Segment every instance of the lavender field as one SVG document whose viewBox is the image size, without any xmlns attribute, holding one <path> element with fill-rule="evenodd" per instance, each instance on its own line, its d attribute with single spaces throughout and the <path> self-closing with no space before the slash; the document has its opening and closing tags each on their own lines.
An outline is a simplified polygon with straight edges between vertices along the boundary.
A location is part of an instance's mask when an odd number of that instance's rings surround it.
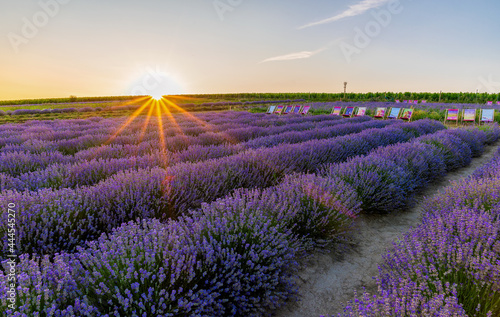
<svg viewBox="0 0 500 317">
<path fill-rule="evenodd" d="M 367 116 L 346 119 L 328 115 L 302 116 L 280 116 L 242 112 L 211 112 L 158 117 L 118 118 L 99 118 L 29 122 L 0 125 L 0 202 L 9 212 L 2 213 L 1 239 L 0 313 L 9 316 L 267 316 L 287 302 L 296 300 L 301 294 L 295 283 L 299 261 L 313 252 L 342 239 L 360 214 L 384 214 L 400 212 L 413 205 L 418 194 L 429 184 L 447 173 L 468 165 L 473 157 L 480 156 L 485 146 L 496 142 L 500 137 L 498 125 L 464 129 L 448 129 L 437 121 L 425 119 L 409 123 L 398 120 L 374 120 Z M 379 278 L 380 292 L 375 298 L 366 294 L 346 307 L 346 315 L 380 316 L 500 316 L 499 222 L 497 178 L 498 158 L 452 190 L 429 202 L 422 227 L 410 232 L 384 259 Z M 9 220 L 9 213 L 15 213 L 15 221 Z"/>
</svg>

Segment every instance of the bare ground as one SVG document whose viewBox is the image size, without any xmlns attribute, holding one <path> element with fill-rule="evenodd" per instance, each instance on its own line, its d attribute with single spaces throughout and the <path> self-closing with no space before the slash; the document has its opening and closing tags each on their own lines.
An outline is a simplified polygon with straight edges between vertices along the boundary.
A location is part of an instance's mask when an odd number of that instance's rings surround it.
<svg viewBox="0 0 500 317">
<path fill-rule="evenodd" d="M 476 169 L 489 161 L 498 149 L 500 140 L 493 145 L 486 147 L 482 156 L 473 159 L 470 165 L 457 171 L 450 173 L 441 180 L 430 184 L 418 197 L 415 206 L 404 212 L 387 215 L 361 215 L 357 220 L 348 239 L 349 243 L 342 247 L 332 246 L 328 253 L 317 253 L 302 261 L 301 265 L 303 269 L 299 271 L 297 281 L 300 299 L 298 302 L 290 302 L 275 312 L 272 316 L 281 317 L 302 317 L 328 315 L 335 315 L 342 312 L 346 303 L 354 298 L 354 290 L 361 295 L 364 290 L 373 294 L 378 290 L 374 277 L 378 275 L 378 266 L 382 260 L 381 255 L 400 237 L 421 222 L 421 215 L 422 203 L 426 197 L 432 196 L 450 185 L 450 182 L 465 178 L 472 174 Z M 338 249 L 343 250 L 341 254 Z"/>
</svg>

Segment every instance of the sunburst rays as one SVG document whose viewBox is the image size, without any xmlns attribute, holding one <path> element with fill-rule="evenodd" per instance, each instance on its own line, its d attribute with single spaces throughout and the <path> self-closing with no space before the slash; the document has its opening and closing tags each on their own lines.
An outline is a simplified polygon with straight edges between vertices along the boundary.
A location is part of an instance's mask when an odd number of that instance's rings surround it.
<svg viewBox="0 0 500 317">
<path fill-rule="evenodd" d="M 126 128 L 132 125 L 136 120 L 141 120 L 135 123 L 141 125 L 138 139 L 138 143 L 143 141 L 149 128 L 153 127 L 154 121 L 156 121 L 156 126 L 160 148 L 161 152 L 165 155 L 166 160 L 168 156 L 168 146 L 165 133 L 166 126 L 174 129 L 175 135 L 180 136 L 184 136 L 185 134 L 181 126 L 177 121 L 174 113 L 179 113 L 189 120 L 197 124 L 208 132 L 218 133 L 223 136 L 227 143 L 234 144 L 239 143 L 236 139 L 218 129 L 207 122 L 200 119 L 172 100 L 189 100 L 193 98 L 178 96 L 158 96 L 146 96 L 135 99 L 119 106 L 127 106 L 133 104 L 138 104 L 140 105 L 120 127 L 102 145 L 112 144 L 114 140 L 121 135 Z"/>
</svg>

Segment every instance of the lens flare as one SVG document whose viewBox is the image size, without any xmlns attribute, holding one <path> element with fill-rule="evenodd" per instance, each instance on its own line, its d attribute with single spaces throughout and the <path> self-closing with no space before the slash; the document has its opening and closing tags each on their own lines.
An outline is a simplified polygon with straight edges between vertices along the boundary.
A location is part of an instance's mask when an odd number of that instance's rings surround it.
<svg viewBox="0 0 500 317">
<path fill-rule="evenodd" d="M 236 139 L 230 135 L 220 131 L 210 124 L 200 119 L 195 115 L 184 109 L 171 100 L 177 99 L 180 101 L 184 100 L 191 101 L 189 97 L 176 96 L 155 94 L 150 95 L 137 98 L 122 105 L 124 106 L 136 104 L 138 107 L 118 129 L 118 130 L 105 141 L 104 145 L 112 144 L 115 139 L 128 127 L 137 119 L 143 125 L 139 136 L 139 140 L 143 140 L 146 134 L 147 129 L 156 121 L 156 128 L 162 153 L 166 154 L 168 152 L 165 131 L 165 125 L 175 130 L 177 136 L 186 136 L 181 126 L 177 123 L 176 118 L 172 112 L 182 116 L 203 128 L 208 132 L 219 133 L 225 139 L 227 143 L 234 144 L 238 143 Z M 165 156 L 165 162 L 169 158 Z M 155 121 L 150 119 L 156 118 Z"/>
</svg>

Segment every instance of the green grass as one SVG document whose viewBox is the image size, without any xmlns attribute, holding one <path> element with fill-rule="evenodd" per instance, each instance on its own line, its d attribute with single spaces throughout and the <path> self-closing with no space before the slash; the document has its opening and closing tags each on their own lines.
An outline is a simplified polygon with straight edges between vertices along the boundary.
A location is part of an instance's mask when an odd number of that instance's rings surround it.
<svg viewBox="0 0 500 317">
<path fill-rule="evenodd" d="M 53 113 L 39 114 L 29 114 L 10 116 L 8 115 L 0 116 L 0 124 L 15 123 L 21 123 L 32 120 L 57 120 L 80 119 L 86 119 L 92 117 L 101 117 L 105 118 L 116 117 L 127 117 L 133 115 L 136 110 L 108 110 L 104 109 L 102 111 L 90 112 Z M 228 111 L 229 107 L 225 106 L 203 107 L 194 105 L 194 107 L 186 107 L 186 111 L 192 112 L 223 111 Z M 247 111 L 251 109 L 247 106 L 231 106 L 231 111 Z M 181 111 L 174 109 L 170 109 L 171 113 L 178 113 Z M 139 115 L 146 115 L 148 112 L 147 108 Z M 66 105 L 67 108 L 71 107 L 70 105 Z"/>
<path fill-rule="evenodd" d="M 51 114 L 52 113 L 42 114 L 31 114 L 11 116 L 0 116 L 0 124 L 13 123 L 21 123 L 32 120 L 56 120 L 79 119 L 86 119 L 92 117 L 102 117 L 106 118 L 111 117 L 126 117 L 131 115 L 135 111 L 129 110 L 117 110 L 113 111 L 86 112 L 61 113 Z"/>
<path fill-rule="evenodd" d="M 75 108 L 80 108 L 89 107 L 93 108 L 100 107 L 105 108 L 121 104 L 118 102 L 100 102 L 102 103 L 96 102 L 98 103 L 76 103 L 66 104 L 68 103 L 61 104 L 57 104 L 51 103 L 35 105 L 20 105 L 0 106 L 0 110 L 5 112 L 8 111 L 14 111 L 20 109 L 31 109 L 29 110 L 38 109 L 52 109 Z"/>
</svg>

